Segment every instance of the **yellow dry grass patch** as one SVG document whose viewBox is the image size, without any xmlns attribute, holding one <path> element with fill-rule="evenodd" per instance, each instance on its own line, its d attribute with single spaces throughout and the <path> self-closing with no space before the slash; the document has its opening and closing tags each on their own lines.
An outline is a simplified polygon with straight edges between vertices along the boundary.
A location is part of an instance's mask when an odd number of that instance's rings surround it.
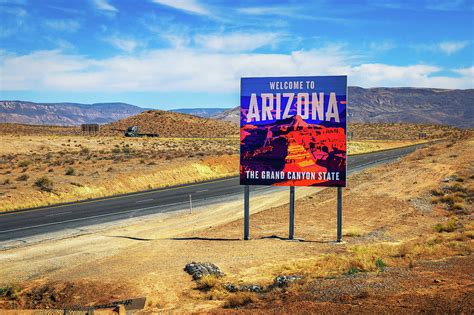
<svg viewBox="0 0 474 315">
<path fill-rule="evenodd" d="M 402 147 L 429 142 L 426 140 L 400 140 L 396 141 L 390 140 L 382 141 L 384 140 L 366 140 L 358 141 L 348 140 L 348 154 L 353 155 L 367 153 L 384 150 Z"/>
</svg>

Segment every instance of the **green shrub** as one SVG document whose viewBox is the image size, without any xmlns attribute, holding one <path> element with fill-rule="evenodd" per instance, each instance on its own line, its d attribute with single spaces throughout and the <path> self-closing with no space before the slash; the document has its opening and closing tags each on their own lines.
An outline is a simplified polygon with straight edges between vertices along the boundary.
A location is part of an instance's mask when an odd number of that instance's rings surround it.
<svg viewBox="0 0 474 315">
<path fill-rule="evenodd" d="M 20 288 L 16 285 L 7 285 L 3 287 L 0 287 L 0 297 L 9 300 L 18 300 L 19 296 Z"/>
<path fill-rule="evenodd" d="M 348 275 L 353 275 L 358 273 L 362 271 L 356 267 L 352 267 L 345 273 Z"/>
<path fill-rule="evenodd" d="M 24 168 L 24 167 L 28 167 L 31 163 L 32 162 L 28 160 L 24 160 L 24 161 L 19 162 L 18 166 Z"/>
<path fill-rule="evenodd" d="M 34 184 L 36 187 L 43 191 L 50 192 L 53 190 L 53 181 L 48 178 L 44 176 L 36 180 Z"/>
<path fill-rule="evenodd" d="M 70 167 L 68 167 L 67 169 L 66 167 L 65 174 L 66 175 L 70 176 L 75 175 L 75 171 L 74 168 Z"/>
<path fill-rule="evenodd" d="M 385 263 L 381 258 L 377 258 L 375 262 L 376 267 L 381 271 L 384 271 L 387 265 Z"/>
<path fill-rule="evenodd" d="M 16 178 L 17 181 L 27 181 L 29 177 L 28 175 L 24 174 Z"/>
<path fill-rule="evenodd" d="M 455 217 L 453 217 L 445 224 L 440 223 L 436 224 L 434 228 L 435 230 L 436 231 L 440 233 L 443 232 L 452 232 L 456 230 L 458 222 L 458 219 Z"/>
</svg>

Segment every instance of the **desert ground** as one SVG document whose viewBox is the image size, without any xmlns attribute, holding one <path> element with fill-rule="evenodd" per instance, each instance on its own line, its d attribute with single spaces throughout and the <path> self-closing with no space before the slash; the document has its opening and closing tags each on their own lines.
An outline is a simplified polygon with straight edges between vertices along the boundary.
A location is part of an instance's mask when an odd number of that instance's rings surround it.
<svg viewBox="0 0 474 315">
<path fill-rule="evenodd" d="M 217 122 L 188 115 L 183 115 L 187 120 L 186 128 L 171 128 L 176 114 L 170 115 L 160 112 L 151 111 L 104 126 L 98 135 L 81 135 L 79 127 L 36 126 L 30 125 L 0 124 L 0 207 L 0 211 L 8 211 L 120 194 L 237 175 L 239 159 L 239 139 L 235 128 L 229 123 Z M 367 125 L 370 132 L 364 131 L 360 124 L 356 124 L 352 127 L 354 136 L 348 143 L 348 154 L 358 154 L 404 146 L 441 138 L 458 137 L 465 132 L 451 127 L 427 125 L 423 127 L 416 125 L 387 124 L 389 134 L 379 131 L 382 129 Z M 140 120 L 146 132 L 155 132 L 163 135 L 158 138 L 127 138 L 120 134 L 129 125 L 137 124 Z M 417 139 L 420 131 L 426 132 L 429 139 Z M 204 136 L 196 137 L 200 131 Z"/>
<path fill-rule="evenodd" d="M 198 312 L 225 313 L 399 313 L 470 313 L 474 307 L 473 250 L 474 226 L 472 218 L 474 192 L 474 141 L 471 135 L 426 146 L 397 161 L 351 175 L 344 191 L 343 244 L 336 243 L 336 194 L 334 189 L 297 188 L 295 241 L 287 240 L 288 209 L 286 193 L 252 196 L 251 240 L 243 241 L 242 202 L 236 201 L 197 210 L 191 214 L 184 212 L 141 219 L 118 226 L 101 229 L 79 236 L 6 249 L 0 255 L 1 306 L 5 309 L 59 308 L 68 305 L 91 305 L 129 297 L 147 297 L 146 311 L 183 313 Z M 222 278 L 210 276 L 195 282 L 182 268 L 192 261 L 214 263 L 226 274 Z M 278 275 L 293 275 L 303 277 L 283 288 L 270 286 Z M 229 292 L 224 285 L 230 283 L 237 287 L 244 285 L 257 285 L 264 288 L 263 292 Z"/>
</svg>

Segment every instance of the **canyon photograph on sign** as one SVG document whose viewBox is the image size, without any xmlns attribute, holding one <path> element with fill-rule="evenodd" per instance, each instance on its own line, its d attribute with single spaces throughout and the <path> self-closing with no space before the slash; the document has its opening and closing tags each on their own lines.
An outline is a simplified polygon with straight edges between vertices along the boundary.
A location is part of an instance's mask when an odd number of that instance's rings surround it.
<svg viewBox="0 0 474 315">
<path fill-rule="evenodd" d="M 471 314 L 474 309 L 474 113 L 474 9 L 470 0 L 239 1 L 207 0 L 88 0 L 84 1 L 34 0 L 0 0 L 0 315 L 73 314 Z"/>
</svg>

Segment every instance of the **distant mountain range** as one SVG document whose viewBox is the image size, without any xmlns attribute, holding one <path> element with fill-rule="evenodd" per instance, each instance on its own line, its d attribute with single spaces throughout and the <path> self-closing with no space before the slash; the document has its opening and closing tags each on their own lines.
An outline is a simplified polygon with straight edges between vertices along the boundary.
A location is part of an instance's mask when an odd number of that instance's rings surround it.
<svg viewBox="0 0 474 315">
<path fill-rule="evenodd" d="M 42 125 L 77 125 L 85 123 L 91 123 L 104 124 L 137 114 L 145 110 L 137 106 L 123 103 L 99 103 L 90 105 L 73 103 L 37 103 L 21 101 L 0 101 L 0 122 Z"/>
<path fill-rule="evenodd" d="M 474 128 L 474 89 L 460 90 L 435 89 L 427 88 L 371 88 L 349 87 L 348 96 L 348 122 L 415 123 L 422 123 L 443 124 L 466 128 Z M 0 101 L 0 122 L 46 125 L 78 125 L 84 123 L 95 123 L 104 124 L 138 114 L 148 109 L 124 103 L 102 103 L 89 105 L 72 103 L 38 103 L 19 101 Z M 176 109 L 171 111 L 202 117 L 239 123 L 239 107 L 231 109 L 219 108 L 204 108 Z"/>
<path fill-rule="evenodd" d="M 413 123 L 422 123 L 443 124 L 466 128 L 474 128 L 474 89 L 460 90 L 433 89 L 427 88 L 372 88 L 366 89 L 358 87 L 349 87 L 348 96 L 348 121 L 352 122 Z M 238 107 L 218 114 L 212 117 L 212 118 L 239 123 L 240 112 Z"/>
<path fill-rule="evenodd" d="M 229 108 L 185 108 L 181 109 L 174 109 L 169 111 L 192 115 L 204 118 L 208 118 L 219 114 L 227 110 L 229 110 Z"/>
</svg>

